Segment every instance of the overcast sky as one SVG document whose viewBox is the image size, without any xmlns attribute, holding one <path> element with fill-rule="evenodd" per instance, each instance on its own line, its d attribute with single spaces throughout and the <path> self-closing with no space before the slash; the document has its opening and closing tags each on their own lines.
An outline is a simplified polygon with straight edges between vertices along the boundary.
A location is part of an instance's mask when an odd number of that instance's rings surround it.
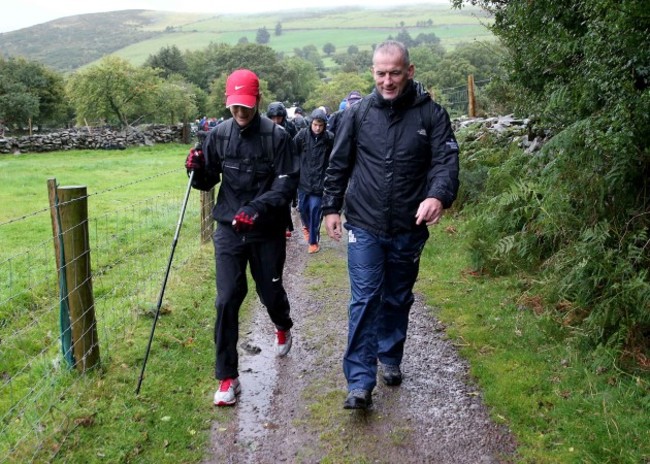
<svg viewBox="0 0 650 464">
<path fill-rule="evenodd" d="M 367 6 L 390 6 L 402 4 L 424 3 L 451 4 L 450 0 L 413 0 L 409 1 L 391 0 L 325 0 L 321 1 L 299 0 L 257 0 L 235 1 L 229 0 L 209 1 L 165 0 L 5 0 L 0 10 L 0 33 L 16 30 L 68 16 L 81 14 L 102 12 L 131 9 L 143 9 L 188 12 L 204 12 L 210 15 L 230 13 L 253 13 L 284 10 L 298 8 L 348 6 L 354 5 Z"/>
</svg>

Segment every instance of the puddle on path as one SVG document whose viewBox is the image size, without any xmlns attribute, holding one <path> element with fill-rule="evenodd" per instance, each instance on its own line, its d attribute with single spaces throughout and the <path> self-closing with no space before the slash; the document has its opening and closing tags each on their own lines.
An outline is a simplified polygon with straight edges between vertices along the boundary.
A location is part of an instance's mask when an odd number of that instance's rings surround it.
<svg viewBox="0 0 650 464">
<path fill-rule="evenodd" d="M 277 379 L 277 360 L 275 356 L 273 343 L 274 339 L 273 327 L 264 308 L 258 308 L 253 325 L 258 328 L 268 326 L 268 330 L 253 330 L 245 335 L 240 341 L 240 350 L 239 367 L 242 390 L 237 402 L 237 418 L 238 428 L 235 438 L 241 447 L 255 450 L 258 444 L 262 440 L 271 421 L 271 406 L 273 394 Z"/>
</svg>

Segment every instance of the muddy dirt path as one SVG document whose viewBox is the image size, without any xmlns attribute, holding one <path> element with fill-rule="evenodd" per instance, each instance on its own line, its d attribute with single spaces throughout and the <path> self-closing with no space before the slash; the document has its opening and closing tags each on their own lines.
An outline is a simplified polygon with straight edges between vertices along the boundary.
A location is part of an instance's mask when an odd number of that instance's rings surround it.
<svg viewBox="0 0 650 464">
<path fill-rule="evenodd" d="M 295 233 L 287 242 L 287 262 L 284 279 L 291 304 L 294 322 L 292 350 L 286 358 L 275 358 L 273 351 L 273 328 L 263 307 L 257 307 L 249 327 L 240 338 L 240 377 L 242 389 L 238 404 L 227 412 L 227 421 L 213 423 L 211 444 L 205 464 L 221 463 L 389 463 L 478 464 L 514 462 L 515 442 L 507 429 L 492 422 L 482 401 L 480 392 L 468 377 L 466 363 L 445 336 L 444 328 L 418 297 L 412 309 L 403 365 L 404 383 L 398 387 L 386 387 L 379 381 L 373 395 L 373 406 L 368 412 L 343 410 L 346 388 L 341 365 L 347 334 L 348 282 L 328 282 L 327 267 L 345 267 L 345 245 L 323 237 L 319 254 L 307 255 L 305 240 Z M 318 270 L 306 273 L 308 260 L 318 260 Z"/>
</svg>

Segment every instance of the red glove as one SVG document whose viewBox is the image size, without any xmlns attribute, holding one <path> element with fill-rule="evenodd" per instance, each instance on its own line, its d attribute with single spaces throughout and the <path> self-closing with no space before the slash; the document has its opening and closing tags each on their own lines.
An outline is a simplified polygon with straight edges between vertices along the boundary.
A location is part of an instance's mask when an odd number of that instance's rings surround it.
<svg viewBox="0 0 650 464">
<path fill-rule="evenodd" d="M 236 232 L 244 233 L 252 230 L 254 226 L 255 222 L 259 215 L 255 209 L 251 205 L 247 205 L 239 209 L 232 222 L 232 226 Z"/>
<path fill-rule="evenodd" d="M 198 143 L 195 147 L 190 150 L 188 155 L 186 159 L 185 166 L 188 172 L 193 171 L 201 170 L 205 168 L 205 159 L 200 145 Z"/>
</svg>

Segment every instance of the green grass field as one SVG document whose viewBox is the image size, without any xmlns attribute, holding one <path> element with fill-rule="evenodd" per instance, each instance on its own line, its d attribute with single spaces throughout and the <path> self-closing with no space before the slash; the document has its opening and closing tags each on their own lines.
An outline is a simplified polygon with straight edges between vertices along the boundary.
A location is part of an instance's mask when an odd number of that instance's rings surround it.
<svg viewBox="0 0 650 464">
<path fill-rule="evenodd" d="M 309 11 L 279 14 L 209 16 L 198 21 L 192 21 L 192 16 L 179 17 L 175 27 L 172 18 L 167 18 L 158 30 L 170 27 L 174 28 L 172 32 L 165 32 L 159 36 L 118 50 L 114 54 L 128 60 L 136 65 L 143 64 L 147 58 L 167 46 L 176 45 L 181 51 L 202 49 L 211 42 L 235 45 L 243 36 L 254 44 L 258 28 L 266 27 L 272 37 L 268 45 L 278 52 L 291 56 L 295 48 L 301 48 L 306 45 L 315 45 L 320 52 L 328 41 L 335 45 L 338 52 L 345 52 L 350 45 L 355 45 L 361 50 L 367 49 L 391 36 L 395 36 L 405 27 L 414 38 L 421 33 L 435 33 L 441 40 L 441 44 L 448 49 L 453 49 L 458 43 L 476 40 L 490 40 L 493 36 L 485 26 L 491 21 L 478 8 L 465 8 L 461 11 L 453 10 L 447 5 L 421 5 L 416 7 L 408 6 L 386 10 L 374 9 L 361 11 L 355 8 L 328 11 L 321 13 Z M 279 21 L 282 25 L 282 32 L 280 36 L 275 35 L 275 26 Z M 432 21 L 431 26 L 416 27 L 418 22 Z"/>
</svg>

